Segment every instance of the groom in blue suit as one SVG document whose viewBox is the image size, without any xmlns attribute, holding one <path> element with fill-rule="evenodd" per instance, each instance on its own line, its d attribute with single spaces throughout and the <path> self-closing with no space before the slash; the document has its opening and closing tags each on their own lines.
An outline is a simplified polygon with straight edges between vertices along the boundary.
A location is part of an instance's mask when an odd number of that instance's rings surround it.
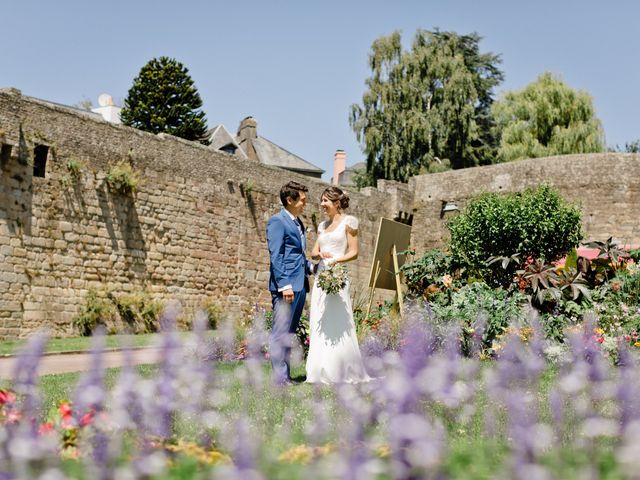
<svg viewBox="0 0 640 480">
<path fill-rule="evenodd" d="M 270 340 L 270 357 L 272 365 L 274 382 L 278 384 L 291 384 L 289 361 L 292 337 L 298 326 L 309 287 L 308 276 L 311 272 L 311 264 L 305 256 L 306 240 L 304 227 L 299 217 L 305 207 L 307 187 L 299 183 L 291 181 L 281 188 L 280 197 L 283 207 L 279 213 L 271 217 L 267 224 L 267 239 L 270 258 L 270 272 L 269 289 L 272 296 L 273 314 L 273 325 Z"/>
</svg>

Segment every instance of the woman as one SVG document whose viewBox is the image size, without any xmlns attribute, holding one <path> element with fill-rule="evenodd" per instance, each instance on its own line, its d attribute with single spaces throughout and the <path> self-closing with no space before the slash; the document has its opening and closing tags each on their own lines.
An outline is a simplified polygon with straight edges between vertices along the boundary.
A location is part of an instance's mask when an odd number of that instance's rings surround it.
<svg viewBox="0 0 640 480">
<path fill-rule="evenodd" d="M 357 383 L 371 380 L 364 367 L 357 340 L 348 283 L 338 294 L 328 294 L 319 287 L 316 280 L 311 293 L 310 318 L 310 345 L 306 365 L 307 383 Z M 318 237 L 312 252 L 312 259 L 321 261 L 318 265 L 318 272 L 334 263 L 346 263 L 356 259 L 358 255 L 358 219 L 343 212 L 349 206 L 349 197 L 339 188 L 334 186 L 326 188 L 321 197 L 321 208 L 328 219 L 318 226 Z"/>
</svg>

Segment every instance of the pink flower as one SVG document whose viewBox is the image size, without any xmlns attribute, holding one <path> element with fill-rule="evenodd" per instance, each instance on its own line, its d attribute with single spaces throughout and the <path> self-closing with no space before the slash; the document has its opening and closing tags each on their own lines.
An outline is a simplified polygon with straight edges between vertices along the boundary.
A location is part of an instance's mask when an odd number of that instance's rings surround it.
<svg viewBox="0 0 640 480">
<path fill-rule="evenodd" d="M 79 423 L 81 427 L 87 426 L 88 425 L 92 423 L 93 419 L 93 415 L 94 415 L 92 411 L 90 411 L 82 416 L 80 419 Z"/>
<path fill-rule="evenodd" d="M 44 423 L 43 423 L 39 426 L 38 433 L 42 435 L 47 434 L 52 432 L 54 428 L 54 426 L 53 422 L 49 421 Z"/>
</svg>

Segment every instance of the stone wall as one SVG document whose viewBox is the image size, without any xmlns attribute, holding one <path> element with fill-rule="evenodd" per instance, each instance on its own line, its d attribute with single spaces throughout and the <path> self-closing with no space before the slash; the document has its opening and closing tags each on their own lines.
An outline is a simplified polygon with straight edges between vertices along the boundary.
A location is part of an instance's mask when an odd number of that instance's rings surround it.
<svg viewBox="0 0 640 480">
<path fill-rule="evenodd" d="M 443 202 L 454 202 L 461 210 L 469 199 L 483 192 L 515 192 L 538 186 L 545 181 L 558 189 L 563 198 L 580 206 L 583 213 L 583 224 L 587 240 L 605 240 L 612 235 L 619 242 L 640 245 L 640 154 L 603 153 L 604 154 L 570 155 L 526 160 L 414 177 L 408 182 L 413 195 L 413 208 L 414 216 L 412 236 L 415 247 L 419 250 L 442 246 L 447 237 L 446 220 L 457 212 L 442 212 Z"/>
<path fill-rule="evenodd" d="M 267 307 L 268 254 L 265 237 L 266 220 L 280 209 L 279 187 L 290 179 L 310 186 L 310 200 L 303 219 L 310 229 L 309 243 L 315 242 L 315 227 L 320 220 L 319 195 L 328 184 L 226 154 L 170 136 L 149 134 L 131 128 L 110 124 L 81 111 L 22 96 L 18 90 L 0 90 L 0 339 L 23 336 L 43 326 L 57 335 L 73 334 L 72 321 L 81 308 L 89 289 L 109 289 L 115 296 L 145 290 L 161 301 L 178 300 L 187 317 L 205 301 L 216 302 L 230 315 L 244 315 L 257 303 Z M 558 187 L 563 197 L 581 206 L 587 239 L 605 239 L 612 236 L 625 243 L 640 244 L 640 156 L 628 154 L 600 154 L 543 158 L 414 177 L 408 184 L 380 181 L 378 187 L 352 193 L 351 213 L 360 218 L 360 256 L 352 269 L 354 297 L 364 297 L 380 216 L 413 222 L 412 243 L 419 251 L 442 245 L 446 238 L 445 222 L 451 213 L 441 214 L 443 202 L 454 201 L 460 209 L 470 198 L 483 191 L 514 192 L 546 182 Z M 107 187 L 106 175 L 117 162 L 131 163 L 143 179 L 135 195 L 118 193 Z M 68 168 L 69 162 L 80 166 L 78 179 Z M 41 171 L 41 159 L 45 157 L 44 177 L 33 176 Z"/>
<path fill-rule="evenodd" d="M 72 319 L 77 315 L 89 289 L 110 289 L 115 296 L 145 289 L 161 301 L 178 300 L 189 314 L 206 300 L 218 302 L 228 314 L 241 315 L 257 303 L 268 306 L 268 256 L 265 237 L 266 220 L 281 207 L 278 193 L 281 185 L 292 179 L 310 186 L 309 203 L 303 220 L 310 229 L 309 242 L 315 241 L 314 227 L 320 221 L 319 196 L 326 183 L 251 162 L 169 136 L 148 134 L 131 128 L 110 124 L 78 111 L 23 96 L 17 91 L 0 91 L 0 142 L 5 146 L 0 183 L 0 339 L 23 336 L 37 328 L 46 326 L 57 335 L 72 334 Z M 353 287 L 363 293 L 368 276 L 379 216 L 395 216 L 387 210 L 388 194 L 372 190 L 367 196 L 353 193 L 350 212 L 361 219 L 361 254 L 353 269 Z M 141 175 L 141 183 L 135 195 L 112 192 L 105 179 L 111 167 L 121 161 L 131 162 Z M 34 151 L 38 145 L 49 147 L 44 178 L 34 176 Z M 79 179 L 75 179 L 67 167 L 69 161 L 81 164 Z"/>
</svg>

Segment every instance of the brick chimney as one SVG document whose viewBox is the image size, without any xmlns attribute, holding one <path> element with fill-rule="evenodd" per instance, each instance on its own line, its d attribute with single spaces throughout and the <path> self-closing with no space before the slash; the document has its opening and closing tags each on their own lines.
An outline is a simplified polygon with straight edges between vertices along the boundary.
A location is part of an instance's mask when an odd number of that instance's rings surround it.
<svg viewBox="0 0 640 480">
<path fill-rule="evenodd" d="M 345 171 L 346 167 L 346 154 L 342 149 L 337 149 L 334 155 L 333 176 L 331 182 L 334 185 L 338 185 L 339 183 L 340 174 Z"/>
<path fill-rule="evenodd" d="M 243 150 L 249 159 L 257 162 L 259 161 L 252 141 L 257 138 L 257 122 L 251 115 L 242 120 L 238 128 L 237 135 L 237 140 L 238 144 Z"/>
</svg>

